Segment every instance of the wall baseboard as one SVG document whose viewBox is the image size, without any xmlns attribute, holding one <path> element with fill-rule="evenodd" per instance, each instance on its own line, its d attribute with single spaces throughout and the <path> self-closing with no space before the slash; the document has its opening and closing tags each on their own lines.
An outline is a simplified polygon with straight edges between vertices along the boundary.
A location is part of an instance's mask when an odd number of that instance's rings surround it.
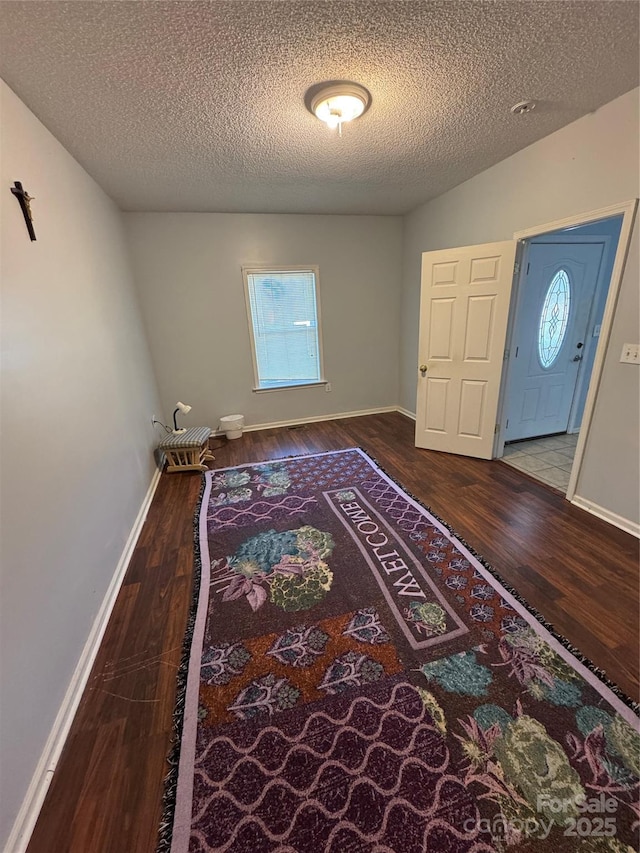
<svg viewBox="0 0 640 853">
<path fill-rule="evenodd" d="M 570 503 L 594 515 L 628 533 L 629 533 L 640 539 L 640 524 L 627 519 L 580 496 L 574 496 Z"/>
<path fill-rule="evenodd" d="M 4 849 L 4 853 L 24 853 L 27 847 L 72 723 L 77 710 L 106 629 L 111 613 L 162 473 L 160 469 L 156 469 L 99 610 L 97 614 L 51 730 Z"/>
<path fill-rule="evenodd" d="M 304 418 L 258 424 L 248 425 L 243 428 L 244 432 L 258 431 L 267 429 L 301 425 L 305 424 L 349 418 L 398 411 L 397 406 L 389 406 L 376 408 L 325 415 L 321 415 Z M 217 430 L 214 435 L 220 436 L 224 435 L 224 432 Z"/>
<path fill-rule="evenodd" d="M 402 407 L 396 407 L 396 411 L 408 418 L 414 421 L 416 420 L 416 413 L 408 410 Z"/>
</svg>

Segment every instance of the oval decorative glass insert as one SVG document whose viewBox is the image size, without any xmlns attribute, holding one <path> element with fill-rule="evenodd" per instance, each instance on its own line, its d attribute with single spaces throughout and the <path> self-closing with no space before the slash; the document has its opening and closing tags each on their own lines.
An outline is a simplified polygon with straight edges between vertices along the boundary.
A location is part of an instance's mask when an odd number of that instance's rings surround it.
<svg viewBox="0 0 640 853">
<path fill-rule="evenodd" d="M 570 303 L 570 283 L 568 274 L 564 269 L 560 269 L 553 277 L 546 294 L 541 311 L 539 323 L 538 346 L 539 359 L 543 368 L 548 369 L 555 362 L 563 343 L 568 323 Z"/>
</svg>

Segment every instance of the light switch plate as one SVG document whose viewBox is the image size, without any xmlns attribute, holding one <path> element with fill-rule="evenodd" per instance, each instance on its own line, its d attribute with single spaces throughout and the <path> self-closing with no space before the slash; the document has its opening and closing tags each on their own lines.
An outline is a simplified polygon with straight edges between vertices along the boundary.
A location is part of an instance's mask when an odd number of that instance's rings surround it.
<svg viewBox="0 0 640 853">
<path fill-rule="evenodd" d="M 640 344 L 635 344 L 625 343 L 623 346 L 620 362 L 625 363 L 640 364 Z"/>
</svg>

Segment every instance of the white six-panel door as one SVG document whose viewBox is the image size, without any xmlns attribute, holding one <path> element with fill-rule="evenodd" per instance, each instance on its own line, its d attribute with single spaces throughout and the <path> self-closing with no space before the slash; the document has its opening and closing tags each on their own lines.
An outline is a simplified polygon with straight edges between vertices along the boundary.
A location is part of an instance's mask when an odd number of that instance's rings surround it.
<svg viewBox="0 0 640 853">
<path fill-rule="evenodd" d="M 420 329 L 416 423 L 416 446 L 424 448 L 489 459 L 492 455 L 516 248 L 516 241 L 501 242 L 423 253 L 420 319 Z"/>
</svg>

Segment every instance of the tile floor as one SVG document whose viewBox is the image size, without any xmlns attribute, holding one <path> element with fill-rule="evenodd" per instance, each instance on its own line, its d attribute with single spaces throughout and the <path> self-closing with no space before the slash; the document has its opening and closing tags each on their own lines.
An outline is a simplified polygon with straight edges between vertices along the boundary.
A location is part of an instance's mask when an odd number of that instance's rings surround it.
<svg viewBox="0 0 640 853">
<path fill-rule="evenodd" d="M 521 441 L 505 445 L 504 454 L 502 461 L 559 490 L 565 492 L 568 486 L 570 473 L 574 458 L 578 434 L 562 434 Z"/>
</svg>

